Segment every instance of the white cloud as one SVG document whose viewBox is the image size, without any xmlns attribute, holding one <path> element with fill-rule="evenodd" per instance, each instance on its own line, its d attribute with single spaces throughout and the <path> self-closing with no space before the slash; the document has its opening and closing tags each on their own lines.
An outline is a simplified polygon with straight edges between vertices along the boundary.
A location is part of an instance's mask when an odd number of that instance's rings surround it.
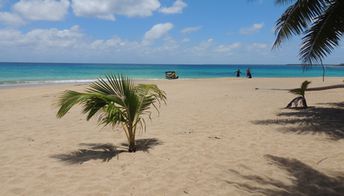
<svg viewBox="0 0 344 196">
<path fill-rule="evenodd" d="M 190 48 L 186 48 L 183 53 L 190 55 L 191 53 L 194 57 L 198 57 L 200 58 L 209 60 L 212 59 L 216 61 L 216 59 L 220 58 L 224 58 L 230 56 L 232 56 L 240 53 L 237 51 L 244 51 L 245 49 L 244 45 L 239 42 L 229 43 L 217 43 L 214 39 L 210 38 L 208 40 L 202 41 L 198 44 Z"/>
<path fill-rule="evenodd" d="M 9 46 L 18 45 L 18 44 L 22 38 L 22 33 L 19 31 L 11 29 L 1 29 L 0 32 L 0 41 L 1 47 L 5 47 Z"/>
<path fill-rule="evenodd" d="M 67 13 L 68 12 L 69 4 L 69 0 L 20 0 L 20 1 L 15 4 L 14 4 L 13 8 L 15 12 L 16 12 L 25 18 L 29 20 L 39 20 L 54 21 L 58 21 L 62 20 Z"/>
<path fill-rule="evenodd" d="M 88 0 L 72 0 L 72 7 L 75 15 L 78 16 L 96 17 L 101 19 L 114 20 L 115 20 L 115 16 L 114 16 L 112 8 L 112 1 L 108 0 L 100 0 L 96 1 Z"/>
<path fill-rule="evenodd" d="M 91 48 L 96 48 L 103 47 L 101 48 L 115 47 L 124 46 L 126 45 L 125 40 L 124 42 L 121 38 L 117 37 L 113 37 L 113 38 L 106 40 L 97 40 L 95 41 L 90 45 L 94 46 Z"/>
<path fill-rule="evenodd" d="M 147 43 L 146 44 L 150 43 L 155 40 L 160 38 L 167 34 L 173 27 L 173 24 L 171 23 L 160 23 L 162 24 L 157 24 L 153 26 L 150 30 L 146 32 L 144 36 L 143 43 Z"/>
<path fill-rule="evenodd" d="M 212 39 L 214 38 L 209 38 L 208 40 L 200 42 L 199 44 L 191 48 L 192 53 L 200 56 L 204 54 L 204 53 L 208 53 L 208 52 L 213 45 L 214 40 Z"/>
<path fill-rule="evenodd" d="M 196 32 L 198 31 L 203 27 L 199 26 L 195 26 L 193 27 L 187 27 L 181 30 L 181 33 L 186 34 Z"/>
<path fill-rule="evenodd" d="M 264 24 L 262 23 L 256 23 L 252 25 L 252 26 L 240 29 L 240 34 L 245 35 L 249 35 L 259 32 L 259 30 L 261 30 L 264 26 Z"/>
<path fill-rule="evenodd" d="M 7 25 L 14 26 L 20 26 L 25 24 L 25 22 L 21 17 L 16 14 L 8 12 L 0 12 L 0 23 L 3 23 Z"/>
<path fill-rule="evenodd" d="M 191 53 L 195 55 L 196 56 L 207 57 L 214 58 L 219 57 L 220 54 L 222 56 L 227 55 L 225 56 L 232 55 L 236 51 L 239 49 L 243 48 L 242 44 L 238 42 L 232 43 L 216 43 L 213 38 L 208 38 L 210 39 L 201 42 L 187 51 L 187 53 Z"/>
<path fill-rule="evenodd" d="M 257 49 L 264 49 L 268 48 L 268 44 L 264 43 L 252 43 L 250 46 L 250 48 Z"/>
<path fill-rule="evenodd" d="M 76 16 L 95 17 L 102 19 L 115 20 L 116 15 L 122 15 L 130 17 L 136 17 L 136 16 L 140 17 L 151 16 L 153 12 L 157 10 L 160 6 L 159 0 L 72 0 L 72 7 L 74 12 Z"/>
<path fill-rule="evenodd" d="M 78 42 L 83 36 L 81 32 L 80 31 L 79 26 L 74 26 L 69 29 L 59 30 L 54 28 L 52 29 L 39 29 L 33 30 L 29 32 L 25 35 L 27 39 L 31 40 L 31 41 L 43 46 L 65 47 L 73 47 L 78 46 Z"/>
<path fill-rule="evenodd" d="M 53 47 L 53 48 L 57 47 L 68 48 L 74 47 L 78 47 L 83 37 L 83 35 L 80 31 L 78 26 L 74 26 L 69 29 L 58 30 L 54 28 L 50 29 L 35 29 L 26 33 L 23 33 L 17 30 L 0 30 L 0 42 L 1 46 L 16 47 L 29 47 L 34 49 L 45 48 Z"/>
<path fill-rule="evenodd" d="M 218 46 L 215 48 L 215 52 L 222 53 L 228 53 L 232 51 L 234 49 L 240 48 L 241 46 L 241 44 L 239 43 L 234 43 L 232 44 L 228 44 L 226 45 L 222 44 Z"/>
<path fill-rule="evenodd" d="M 24 32 L 20 30 L 0 29 L 0 58 L 6 61 L 25 61 L 74 62 L 115 62 L 138 63 L 160 63 L 168 61 L 172 63 L 209 63 L 240 62 L 244 59 L 246 63 L 250 62 L 255 63 L 265 61 L 260 58 L 272 53 L 267 49 L 270 45 L 266 43 L 252 42 L 254 43 L 242 43 L 236 42 L 230 43 L 218 42 L 212 38 L 200 42 L 196 42 L 183 37 L 176 39 L 171 36 L 166 36 L 173 26 L 171 23 L 154 25 L 146 34 L 145 39 L 141 40 L 129 40 L 115 35 L 107 39 L 93 39 L 82 32 L 78 26 L 74 26 L 66 29 L 58 29 L 54 28 L 46 29 L 34 29 L 28 32 Z M 151 44 L 155 39 L 160 39 L 158 43 Z"/>
<path fill-rule="evenodd" d="M 159 12 L 166 14 L 171 14 L 182 13 L 183 9 L 188 6 L 187 5 L 183 0 L 176 0 L 172 6 L 170 7 L 164 7 L 160 8 Z"/>
</svg>

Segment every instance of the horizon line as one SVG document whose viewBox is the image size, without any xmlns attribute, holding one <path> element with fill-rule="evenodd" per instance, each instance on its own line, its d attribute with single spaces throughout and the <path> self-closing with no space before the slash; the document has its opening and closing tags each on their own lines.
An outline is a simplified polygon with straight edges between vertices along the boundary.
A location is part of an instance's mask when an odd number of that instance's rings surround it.
<svg viewBox="0 0 344 196">
<path fill-rule="evenodd" d="M 8 61 L 10 62 L 3 61 L 5 62 L 0 62 L 0 64 L 9 63 L 14 63 L 33 64 L 94 64 L 113 65 L 291 65 L 289 66 L 296 65 L 305 65 L 301 63 L 261 63 L 257 64 L 243 63 L 106 63 L 96 62 L 92 63 L 78 62 L 35 62 L 15 61 Z M 327 63 L 329 64 L 322 64 L 325 65 L 343 65 L 344 63 L 336 63 L 338 64 L 331 63 L 333 64 Z M 310 66 L 321 66 L 321 64 L 313 64 Z"/>
</svg>

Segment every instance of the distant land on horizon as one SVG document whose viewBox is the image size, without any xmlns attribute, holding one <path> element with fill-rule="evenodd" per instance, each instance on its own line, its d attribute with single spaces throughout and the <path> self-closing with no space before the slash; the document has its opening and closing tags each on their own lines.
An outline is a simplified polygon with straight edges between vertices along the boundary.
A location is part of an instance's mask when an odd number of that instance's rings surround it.
<svg viewBox="0 0 344 196">
<path fill-rule="evenodd" d="M 325 66 L 344 66 L 344 63 L 339 63 L 341 64 L 322 64 Z M 287 64 L 285 65 L 292 66 L 296 66 L 303 65 L 301 63 L 299 64 Z M 312 64 L 312 66 L 321 66 L 321 64 Z"/>
<path fill-rule="evenodd" d="M 280 65 L 295 66 L 299 66 L 303 64 L 301 63 L 286 63 L 288 64 L 282 63 L 259 63 L 255 64 L 249 63 L 137 63 L 139 62 L 134 63 L 116 62 L 112 63 L 106 62 L 33 62 L 15 61 L 7 62 L 3 61 L 5 62 L 0 62 L 0 64 L 7 64 L 5 63 L 12 64 L 20 64 L 18 63 L 27 64 L 89 64 L 98 65 L 96 64 L 103 65 L 107 65 L 105 64 L 114 65 L 230 65 L 228 66 L 234 65 L 232 66 L 241 65 Z M 344 66 L 344 62 L 340 64 L 323 64 L 326 66 L 330 65 L 331 66 Z M 313 66 L 321 66 L 321 64 L 313 64 Z"/>
<path fill-rule="evenodd" d="M 19 62 L 21 61 L 16 62 L 12 61 L 14 62 L 0 62 L 0 64 L 7 64 L 5 63 L 12 64 L 21 64 L 19 63 L 26 64 L 69 64 L 73 65 L 82 64 L 88 65 L 86 64 L 95 65 L 227 65 L 231 66 L 244 65 L 274 65 L 278 66 L 279 65 L 294 66 L 298 66 L 303 65 L 302 63 L 296 64 L 298 63 L 290 63 L 286 64 L 282 63 L 278 64 L 268 63 L 260 63 L 256 64 L 244 63 L 113 63 L 89 62 L 40 62 Z M 344 63 L 335 64 L 331 64 L 327 63 L 328 64 L 324 64 L 324 66 L 344 66 Z M 312 66 L 321 66 L 321 64 L 312 64 Z"/>
</svg>

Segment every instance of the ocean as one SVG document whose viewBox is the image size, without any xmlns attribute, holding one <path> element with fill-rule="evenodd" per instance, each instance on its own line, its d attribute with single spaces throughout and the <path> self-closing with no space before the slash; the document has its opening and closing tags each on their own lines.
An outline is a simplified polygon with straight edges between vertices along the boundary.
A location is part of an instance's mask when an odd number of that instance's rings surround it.
<svg viewBox="0 0 344 196">
<path fill-rule="evenodd" d="M 245 69 L 250 68 L 253 78 L 258 77 L 274 78 L 301 77 L 322 77 L 322 66 L 314 66 L 304 71 L 302 65 L 210 65 L 206 64 L 202 65 L 196 65 L 152 64 L 104 64 L 64 63 L 0 63 L 0 86 L 10 86 L 25 85 L 40 84 L 88 82 L 109 73 L 123 74 L 137 80 L 144 79 L 164 79 L 165 75 L 165 71 L 175 70 L 181 79 L 214 78 L 235 77 L 235 70 L 240 69 L 242 73 L 242 77 L 245 77 Z M 325 77 L 344 77 L 344 67 L 334 66 L 326 66 Z"/>
</svg>

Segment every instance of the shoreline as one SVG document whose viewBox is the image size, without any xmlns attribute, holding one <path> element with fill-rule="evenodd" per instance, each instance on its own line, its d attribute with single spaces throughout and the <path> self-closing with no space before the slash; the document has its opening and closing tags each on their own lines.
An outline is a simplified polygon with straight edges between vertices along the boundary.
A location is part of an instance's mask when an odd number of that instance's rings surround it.
<svg viewBox="0 0 344 196">
<path fill-rule="evenodd" d="M 86 85 L 91 83 L 97 80 L 98 79 L 84 79 L 79 81 L 77 80 L 46 80 L 41 82 L 37 81 L 31 81 L 27 83 L 4 84 L 0 84 L 0 91 L 1 89 L 22 88 L 32 87 L 49 86 L 53 86 L 74 85 Z M 233 77 L 224 77 L 202 78 L 181 78 L 174 80 L 169 80 L 164 78 L 160 79 L 131 79 L 135 82 L 161 81 L 183 81 L 196 80 L 194 81 L 201 80 L 218 80 L 229 79 L 236 80 L 245 79 L 249 80 L 274 79 L 302 79 L 306 80 L 317 79 L 322 79 L 322 77 L 320 76 L 316 76 L 314 77 L 256 77 L 249 79 L 245 77 L 239 77 L 241 78 Z M 326 82 L 326 78 L 331 79 L 340 79 L 344 82 L 344 77 L 332 76 L 328 76 L 324 78 Z"/>
</svg>

